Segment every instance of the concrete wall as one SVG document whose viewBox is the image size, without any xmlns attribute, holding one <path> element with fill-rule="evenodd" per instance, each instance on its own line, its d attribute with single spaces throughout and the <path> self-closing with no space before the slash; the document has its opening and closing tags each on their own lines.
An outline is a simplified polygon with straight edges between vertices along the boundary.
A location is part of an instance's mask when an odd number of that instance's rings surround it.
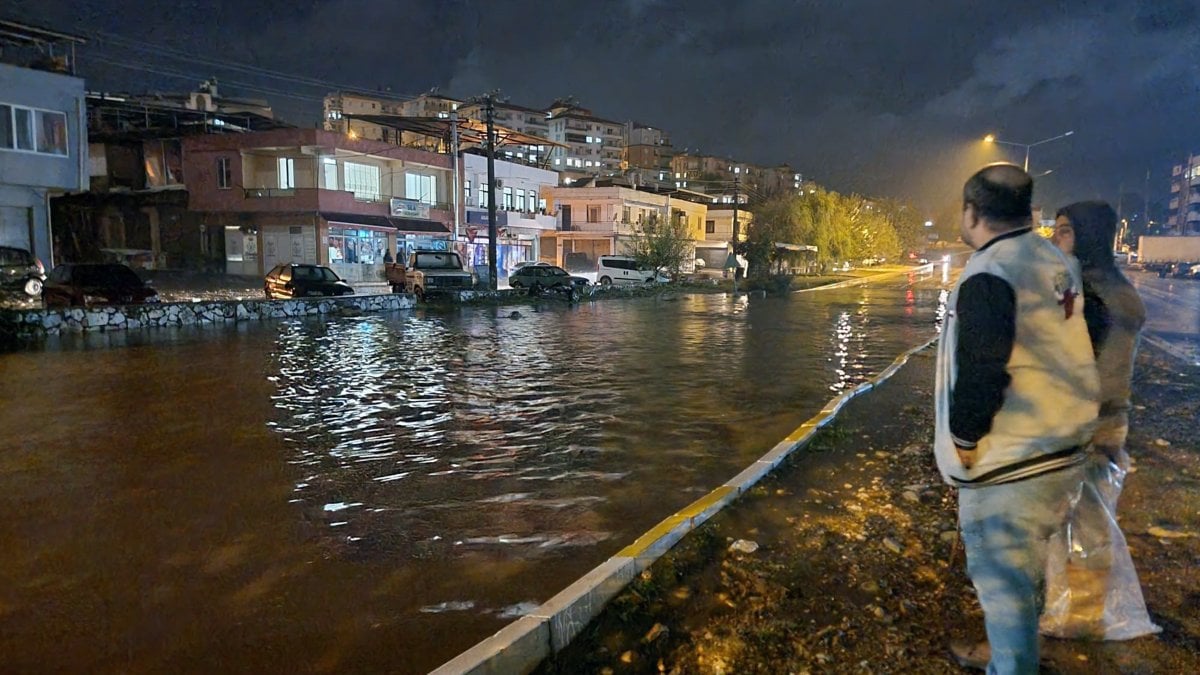
<svg viewBox="0 0 1200 675">
<path fill-rule="evenodd" d="M 159 303 L 140 305 L 58 309 L 0 310 L 0 334 L 25 337 L 70 332 L 115 331 L 144 328 L 232 323 L 344 313 L 377 312 L 412 308 L 416 305 L 413 296 L 400 294 L 338 297 L 334 298 L 283 300 L 252 300 L 193 303 Z"/>
<path fill-rule="evenodd" d="M 54 264 L 47 200 L 54 193 L 87 189 L 88 169 L 86 126 L 83 122 L 85 108 L 83 80 L 71 76 L 0 64 L 0 103 L 65 113 L 67 121 L 67 152 L 66 156 L 0 149 L 0 242 L 29 248 L 47 265 Z"/>
</svg>

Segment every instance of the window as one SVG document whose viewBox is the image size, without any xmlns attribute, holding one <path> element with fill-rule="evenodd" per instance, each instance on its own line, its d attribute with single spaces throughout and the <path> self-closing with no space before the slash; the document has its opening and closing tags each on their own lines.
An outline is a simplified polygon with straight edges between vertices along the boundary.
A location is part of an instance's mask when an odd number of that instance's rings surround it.
<svg viewBox="0 0 1200 675">
<path fill-rule="evenodd" d="M 429 175 L 413 173 L 406 173 L 406 179 L 405 196 L 409 199 L 419 200 L 422 203 L 432 205 L 436 204 L 437 191 L 436 190 L 436 177 Z"/>
<path fill-rule="evenodd" d="M 516 189 L 516 200 L 515 205 L 517 211 L 525 211 L 525 190 L 521 189 Z"/>
<path fill-rule="evenodd" d="M 282 190 L 289 190 L 295 188 L 295 158 L 281 157 L 277 159 L 277 167 L 278 187 Z"/>
<path fill-rule="evenodd" d="M 478 191 L 479 201 L 479 206 L 485 208 L 489 206 L 489 198 L 490 193 L 489 189 L 485 186 L 480 186 Z"/>
<path fill-rule="evenodd" d="M 538 207 L 541 212 L 546 212 L 547 208 L 547 200 L 539 198 L 538 203 Z"/>
<path fill-rule="evenodd" d="M 327 156 L 323 161 L 324 188 L 332 190 L 338 190 L 338 175 L 336 159 Z"/>
<path fill-rule="evenodd" d="M 705 234 L 715 234 L 716 225 L 714 220 L 705 220 Z"/>
<path fill-rule="evenodd" d="M 537 204 L 537 191 L 531 188 L 528 192 L 528 205 L 529 211 L 536 211 L 538 207 Z"/>
<path fill-rule="evenodd" d="M 379 167 L 372 165 L 361 164 L 350 162 L 344 162 L 344 190 L 353 192 L 357 199 L 376 200 L 380 198 L 380 174 Z"/>
<path fill-rule="evenodd" d="M 217 180 L 218 188 L 223 189 L 228 189 L 232 187 L 231 163 L 229 157 L 219 157 L 217 160 Z"/>
<path fill-rule="evenodd" d="M 464 189 L 463 196 L 464 202 L 469 203 L 470 199 L 471 191 L 471 180 L 464 180 Z"/>
<path fill-rule="evenodd" d="M 0 104 L 0 149 L 8 149 L 63 156 L 67 156 L 67 121 L 64 113 Z"/>
<path fill-rule="evenodd" d="M 631 208 L 628 206 L 624 206 L 622 210 L 622 222 L 627 224 L 631 222 Z"/>
<path fill-rule="evenodd" d="M 587 222 L 592 223 L 597 223 L 601 221 L 601 206 L 587 206 Z"/>
<path fill-rule="evenodd" d="M 502 205 L 505 210 L 512 210 L 513 206 L 513 193 L 511 187 L 503 187 L 503 198 Z"/>
</svg>

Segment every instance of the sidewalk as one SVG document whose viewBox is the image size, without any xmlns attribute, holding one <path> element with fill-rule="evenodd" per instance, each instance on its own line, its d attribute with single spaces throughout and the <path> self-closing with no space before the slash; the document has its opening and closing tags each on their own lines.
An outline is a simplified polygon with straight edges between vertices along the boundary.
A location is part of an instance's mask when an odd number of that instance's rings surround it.
<svg viewBox="0 0 1200 675">
<path fill-rule="evenodd" d="M 540 673 L 729 673 L 962 672 L 945 654 L 949 640 L 983 638 L 982 618 L 956 540 L 954 493 L 940 482 L 931 455 L 933 350 L 925 350 L 879 389 L 851 402 L 833 425 L 758 487 L 686 539 L 629 586 L 573 644 L 540 669 Z M 1139 571 L 1152 618 L 1165 629 L 1161 635 L 1124 643 L 1086 643 L 1049 640 L 1045 655 L 1052 665 L 1048 673 L 1117 673 L 1200 672 L 1200 448 L 1194 426 L 1200 410 L 1200 369 L 1183 366 L 1146 347 L 1139 358 L 1129 451 L 1136 461 L 1121 504 L 1122 524 Z M 759 544 L 753 553 L 732 552 L 729 545 L 740 538 Z"/>
</svg>

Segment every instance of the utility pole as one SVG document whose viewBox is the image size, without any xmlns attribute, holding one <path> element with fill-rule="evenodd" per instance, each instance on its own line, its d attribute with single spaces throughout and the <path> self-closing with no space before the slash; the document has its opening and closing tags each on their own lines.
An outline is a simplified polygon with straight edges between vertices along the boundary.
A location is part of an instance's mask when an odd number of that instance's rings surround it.
<svg viewBox="0 0 1200 675">
<path fill-rule="evenodd" d="M 458 124 L 458 114 L 456 108 L 450 112 L 451 128 L 451 148 L 453 163 L 453 196 L 452 203 L 454 210 L 453 223 L 454 223 L 452 243 L 453 250 L 457 249 L 460 230 L 460 202 L 462 193 L 460 182 L 460 166 Z"/>
<path fill-rule="evenodd" d="M 485 101 L 487 144 L 488 215 L 488 246 L 489 288 L 493 291 L 497 290 L 498 284 L 497 245 L 498 230 L 497 225 L 497 206 L 495 176 L 495 164 L 494 95 L 489 93 L 484 97 Z"/>
<path fill-rule="evenodd" d="M 732 253 L 735 264 L 733 272 L 733 292 L 736 297 L 738 275 L 740 268 L 737 264 L 737 247 L 740 233 L 739 218 L 740 186 L 740 175 L 734 174 L 734 200 L 732 231 Z"/>
</svg>

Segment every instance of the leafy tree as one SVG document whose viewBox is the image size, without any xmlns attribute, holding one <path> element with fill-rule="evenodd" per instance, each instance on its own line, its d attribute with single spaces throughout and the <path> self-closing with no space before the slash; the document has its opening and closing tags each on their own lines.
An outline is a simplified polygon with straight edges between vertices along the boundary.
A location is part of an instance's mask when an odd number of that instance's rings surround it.
<svg viewBox="0 0 1200 675">
<path fill-rule="evenodd" d="M 688 235 L 687 228 L 679 218 L 674 218 L 667 223 L 654 212 L 641 224 L 636 227 L 627 248 L 630 255 L 634 257 L 638 264 L 656 270 L 665 270 L 678 277 L 684 263 L 694 252 L 694 243 Z"/>
</svg>

